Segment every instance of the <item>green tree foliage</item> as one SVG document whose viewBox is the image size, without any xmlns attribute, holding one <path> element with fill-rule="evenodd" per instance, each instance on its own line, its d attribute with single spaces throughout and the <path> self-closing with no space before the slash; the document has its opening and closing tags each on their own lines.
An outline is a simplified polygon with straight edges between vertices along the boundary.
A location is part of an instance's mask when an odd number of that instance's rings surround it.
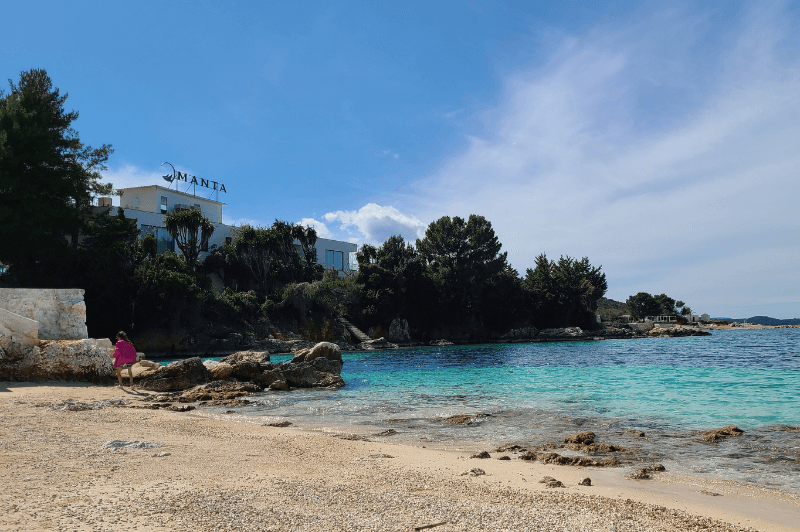
<svg viewBox="0 0 800 532">
<path fill-rule="evenodd" d="M 428 267 L 428 272 L 438 290 L 441 306 L 440 315 L 452 324 L 461 324 L 471 331 L 476 331 L 481 327 L 480 318 L 486 309 L 481 308 L 482 297 L 495 277 L 507 268 L 506 253 L 500 253 L 501 245 L 489 221 L 478 215 L 471 215 L 467 220 L 457 217 L 443 217 L 429 225 L 423 239 L 417 239 L 416 248 Z"/>
<path fill-rule="evenodd" d="M 427 271 L 425 262 L 412 245 L 405 242 L 402 236 L 392 236 L 378 248 L 368 244 L 363 246 L 357 254 L 359 268 L 356 280 L 363 288 L 361 314 L 356 321 L 369 325 L 379 324 L 387 328 L 394 318 L 405 317 L 413 328 L 429 324 L 438 303 L 438 291 Z"/>
<path fill-rule="evenodd" d="M 655 316 L 660 315 L 662 308 L 661 304 L 650 294 L 645 292 L 641 292 L 628 298 L 626 302 L 630 314 L 633 319 L 643 319 L 648 316 Z"/>
<path fill-rule="evenodd" d="M 659 304 L 661 308 L 660 315 L 670 315 L 675 316 L 679 315 L 679 310 L 676 309 L 676 303 L 675 299 L 669 297 L 665 294 L 661 293 L 663 294 L 653 296 L 654 298 Z"/>
<path fill-rule="evenodd" d="M 107 211 L 89 219 L 81 244 L 80 267 L 76 276 L 76 285 L 85 288 L 85 301 L 87 308 L 87 328 L 98 337 L 112 337 L 123 325 L 127 327 L 132 322 L 136 291 L 134 277 L 142 255 L 138 239 L 139 231 L 134 220 L 126 218 L 122 209 L 118 209 L 116 216 L 111 216 Z"/>
<path fill-rule="evenodd" d="M 42 263 L 54 259 L 63 261 L 66 236 L 71 236 L 74 247 L 93 195 L 111 193 L 111 184 L 100 184 L 100 173 L 113 149 L 108 144 L 96 149 L 84 145 L 72 125 L 79 115 L 76 111 L 65 112 L 66 94 L 61 96 L 44 70 L 33 69 L 22 73 L 18 84 L 11 83 L 9 93 L 0 92 L 0 242 L 0 261 L 12 265 L 17 272 L 45 268 Z"/>
<path fill-rule="evenodd" d="M 277 220 L 270 228 L 242 226 L 230 245 L 225 245 L 215 250 L 206 260 L 204 271 L 217 273 L 222 276 L 227 286 L 239 288 L 253 286 L 262 297 L 273 296 L 282 290 L 287 284 L 312 281 L 322 276 L 322 267 L 316 263 L 316 254 L 315 247 L 317 237 L 314 229 Z"/>
<path fill-rule="evenodd" d="M 534 323 L 540 326 L 551 327 L 574 325 L 585 327 L 593 326 L 596 322 L 593 314 L 597 307 L 598 300 L 603 297 L 607 289 L 605 274 L 601 272 L 602 267 L 593 267 L 586 256 L 579 261 L 568 256 L 561 256 L 558 261 L 549 261 L 544 253 L 535 258 L 535 267 L 527 269 L 525 278 L 521 284 L 527 295 L 529 310 Z"/>
<path fill-rule="evenodd" d="M 169 213 L 165 216 L 165 226 L 170 235 L 174 238 L 190 270 L 195 272 L 200 251 L 208 246 L 208 242 L 215 229 L 213 223 L 198 210 L 190 209 L 181 211 L 176 211 Z"/>
</svg>

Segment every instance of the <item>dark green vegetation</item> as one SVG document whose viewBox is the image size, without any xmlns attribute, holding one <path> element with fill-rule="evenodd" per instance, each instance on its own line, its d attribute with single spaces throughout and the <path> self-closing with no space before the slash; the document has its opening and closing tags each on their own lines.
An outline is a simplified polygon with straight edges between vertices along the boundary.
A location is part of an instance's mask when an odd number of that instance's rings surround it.
<svg viewBox="0 0 800 532">
<path fill-rule="evenodd" d="M 641 292 L 637 294 L 629 297 L 626 303 L 629 312 L 632 318 L 637 319 L 642 319 L 649 316 L 690 316 L 692 312 L 691 308 L 685 305 L 683 301 L 673 299 L 664 294 L 653 296 L 645 292 Z"/>
<path fill-rule="evenodd" d="M 154 236 L 141 237 L 135 223 L 118 210 L 116 215 L 91 211 L 91 198 L 111 192 L 111 184 L 99 184 L 100 171 L 112 150 L 108 145 L 96 150 L 82 145 L 71 125 L 78 113 L 64 111 L 64 100 L 43 70 L 22 73 L 20 82 L 0 99 L 0 262 L 11 265 L 0 281 L 4 286 L 84 288 L 90 336 L 110 337 L 122 327 L 138 338 L 160 335 L 166 339 L 223 336 L 231 331 L 266 335 L 271 324 L 302 331 L 317 340 L 330 335 L 333 316 L 345 316 L 364 330 L 372 329 L 385 335 L 394 319 L 406 319 L 414 340 L 446 338 L 456 341 L 492 340 L 517 327 L 597 326 L 594 313 L 607 288 L 605 275 L 586 258 L 550 260 L 542 253 L 523 277 L 510 266 L 490 222 L 481 216 L 443 217 L 429 225 L 424 237 L 412 244 L 395 235 L 379 246 L 364 245 L 358 253 L 358 272 L 342 276 L 315 263 L 315 230 L 278 220 L 269 228 L 243 226 L 231 243 L 211 250 L 203 262 L 199 260 L 215 227 L 198 211 L 190 210 L 167 214 L 165 225 L 182 253 L 158 253 Z"/>
</svg>

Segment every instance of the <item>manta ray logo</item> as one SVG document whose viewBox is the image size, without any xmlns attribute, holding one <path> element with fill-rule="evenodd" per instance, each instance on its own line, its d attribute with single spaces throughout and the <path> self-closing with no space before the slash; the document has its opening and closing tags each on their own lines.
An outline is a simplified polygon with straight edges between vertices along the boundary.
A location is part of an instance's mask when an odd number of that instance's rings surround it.
<svg viewBox="0 0 800 532">
<path fill-rule="evenodd" d="M 173 170 L 173 174 L 171 175 L 163 175 L 162 178 L 166 181 L 171 184 L 176 178 L 176 172 L 174 167 L 168 162 L 165 162 L 160 165 L 162 166 L 165 164 L 169 165 Z"/>
</svg>

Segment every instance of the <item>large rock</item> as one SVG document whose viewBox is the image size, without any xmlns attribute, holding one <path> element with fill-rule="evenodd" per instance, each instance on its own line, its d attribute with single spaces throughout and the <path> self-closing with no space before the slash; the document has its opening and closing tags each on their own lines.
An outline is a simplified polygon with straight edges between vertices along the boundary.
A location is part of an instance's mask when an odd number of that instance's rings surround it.
<svg viewBox="0 0 800 532">
<path fill-rule="evenodd" d="M 38 289 L 16 288 L 0 288 L 0 307 L 19 316 L 33 320 L 38 321 L 38 339 L 43 340 L 75 340 L 88 339 L 88 334 L 86 326 L 86 308 L 83 289 Z"/>
<path fill-rule="evenodd" d="M 84 381 L 97 383 L 108 382 L 115 375 L 111 358 L 113 350 L 99 346 L 94 339 L 54 341 L 43 341 L 34 346 L 24 346 L 6 337 L 0 337 L 0 348 L 6 354 L 0 362 L 0 379 L 24 381 L 56 380 Z"/>
<path fill-rule="evenodd" d="M 296 363 L 305 361 L 309 362 L 319 358 L 325 358 L 331 360 L 342 360 L 341 350 L 338 345 L 330 342 L 321 342 L 308 349 L 304 349 L 298 352 L 292 360 L 291 363 Z"/>
<path fill-rule="evenodd" d="M 210 378 L 209 372 L 203 364 L 199 356 L 187 359 L 173 362 L 160 368 L 150 376 L 141 380 L 139 386 L 144 389 L 162 392 L 180 391 L 185 390 L 197 384 L 207 382 Z"/>
<path fill-rule="evenodd" d="M 545 329 L 540 331 L 539 335 L 542 336 L 554 338 L 578 338 L 586 336 L 584 332 L 580 327 L 567 327 L 565 328 L 559 328 Z"/>
<path fill-rule="evenodd" d="M 263 363 L 270 362 L 270 356 L 269 351 L 262 351 L 249 350 L 245 351 L 241 351 L 231 354 L 220 361 L 230 364 L 232 366 L 244 361 L 254 361 L 258 363 Z"/>
<path fill-rule="evenodd" d="M 390 325 L 388 335 L 388 340 L 391 342 L 398 342 L 405 343 L 411 341 L 409 326 L 407 320 L 398 318 L 395 318 Z"/>
<path fill-rule="evenodd" d="M 363 350 L 393 349 L 399 348 L 398 345 L 387 341 L 385 338 L 381 337 L 381 338 L 365 341 L 360 343 L 358 347 Z"/>
<path fill-rule="evenodd" d="M 534 327 L 524 327 L 522 328 L 509 330 L 507 333 L 501 336 L 501 339 L 510 341 L 517 340 L 533 339 L 540 332 Z"/>
</svg>

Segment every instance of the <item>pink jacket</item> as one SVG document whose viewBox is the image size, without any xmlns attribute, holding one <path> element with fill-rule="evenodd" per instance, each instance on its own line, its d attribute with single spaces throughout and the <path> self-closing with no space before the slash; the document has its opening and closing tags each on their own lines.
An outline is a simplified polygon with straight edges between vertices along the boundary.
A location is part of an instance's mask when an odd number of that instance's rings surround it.
<svg viewBox="0 0 800 532">
<path fill-rule="evenodd" d="M 115 368 L 123 364 L 136 363 L 136 351 L 133 345 L 123 340 L 117 340 L 115 351 L 113 355 Z"/>
</svg>

